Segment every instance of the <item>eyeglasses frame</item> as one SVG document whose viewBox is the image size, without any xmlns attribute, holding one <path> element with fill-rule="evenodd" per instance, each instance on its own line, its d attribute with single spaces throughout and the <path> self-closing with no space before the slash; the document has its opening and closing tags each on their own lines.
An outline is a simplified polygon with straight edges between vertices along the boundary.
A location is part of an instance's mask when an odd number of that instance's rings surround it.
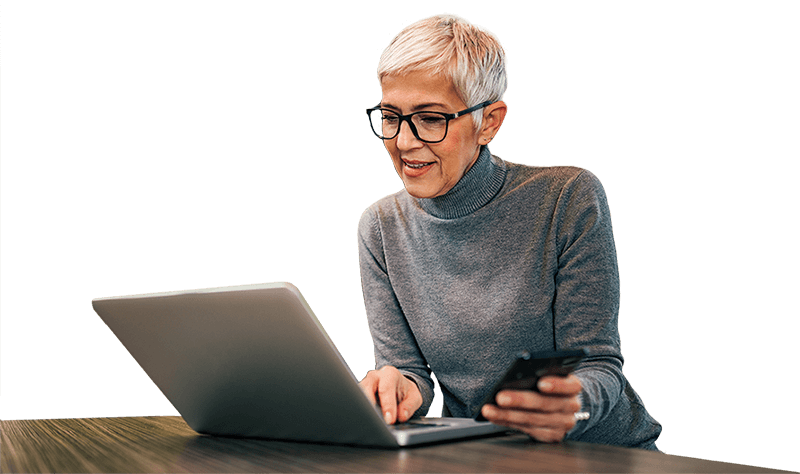
<svg viewBox="0 0 800 474">
<path fill-rule="evenodd" d="M 366 110 L 369 119 L 372 112 L 376 110 L 384 110 L 398 116 L 399 122 L 396 133 L 390 137 L 383 137 L 377 133 L 372 125 L 372 121 L 370 118 L 370 127 L 375 135 L 380 139 L 385 140 L 391 140 L 398 136 L 403 122 L 407 122 L 415 138 L 425 143 L 439 143 L 445 140 L 449 129 L 449 121 L 488 106 L 494 103 L 494 101 L 486 101 L 479 104 L 455 113 L 448 113 L 432 111 L 420 111 L 405 115 L 400 114 L 390 109 L 383 109 L 380 105 Z M 430 141 L 420 138 L 417 130 L 411 119 L 413 116 L 422 113 L 433 113 L 441 115 L 446 119 L 444 135 L 442 139 L 435 141 Z"/>
</svg>

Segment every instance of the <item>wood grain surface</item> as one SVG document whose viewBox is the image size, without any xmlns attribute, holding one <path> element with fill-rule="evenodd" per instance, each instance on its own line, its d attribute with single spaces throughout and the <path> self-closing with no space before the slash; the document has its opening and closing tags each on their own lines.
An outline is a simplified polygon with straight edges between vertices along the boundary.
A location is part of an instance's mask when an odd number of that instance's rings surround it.
<svg viewBox="0 0 800 474">
<path fill-rule="evenodd" d="M 355 447 L 252 439 L 224 438 L 198 435 L 179 417 L 144 417 L 1 421 L 2 443 L 0 447 L 0 473 L 27 472 L 287 472 L 728 472 L 780 472 L 755 467 L 708 461 L 639 450 L 575 442 L 552 444 L 537 443 L 522 435 L 502 436 L 397 450 L 385 450 Z"/>
</svg>

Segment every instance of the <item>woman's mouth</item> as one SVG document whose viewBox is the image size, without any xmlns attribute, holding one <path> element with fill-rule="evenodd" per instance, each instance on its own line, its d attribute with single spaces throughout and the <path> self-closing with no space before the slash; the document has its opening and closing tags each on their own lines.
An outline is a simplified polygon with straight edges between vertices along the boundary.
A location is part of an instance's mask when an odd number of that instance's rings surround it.
<svg viewBox="0 0 800 474">
<path fill-rule="evenodd" d="M 403 160 L 403 171 L 406 176 L 413 178 L 421 176 L 426 173 L 435 162 L 425 162 L 409 161 Z"/>
</svg>

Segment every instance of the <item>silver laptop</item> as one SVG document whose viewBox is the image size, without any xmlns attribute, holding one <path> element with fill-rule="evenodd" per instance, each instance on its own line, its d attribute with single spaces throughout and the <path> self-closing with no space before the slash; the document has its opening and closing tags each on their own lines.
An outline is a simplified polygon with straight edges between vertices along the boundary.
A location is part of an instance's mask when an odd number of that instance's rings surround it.
<svg viewBox="0 0 800 474">
<path fill-rule="evenodd" d="M 379 412 L 361 392 L 356 379 L 297 288 L 287 282 L 97 299 L 92 301 L 94 309 L 182 416 L 192 429 L 202 434 L 386 447 L 400 447 L 505 432 L 507 428 L 466 418 L 422 418 L 403 425 L 386 425 Z"/>
</svg>

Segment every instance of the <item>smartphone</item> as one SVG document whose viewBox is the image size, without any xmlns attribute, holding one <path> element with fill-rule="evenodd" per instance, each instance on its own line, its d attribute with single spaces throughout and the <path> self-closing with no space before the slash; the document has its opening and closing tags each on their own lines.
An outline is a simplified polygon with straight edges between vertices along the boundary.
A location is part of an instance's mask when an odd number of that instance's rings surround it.
<svg viewBox="0 0 800 474">
<path fill-rule="evenodd" d="M 584 349 L 564 351 L 553 351 L 530 353 L 526 351 L 518 355 L 516 359 L 511 365 L 499 382 L 495 385 L 478 409 L 474 419 L 481 421 L 486 421 L 481 412 L 482 406 L 488 403 L 493 403 L 498 392 L 505 389 L 518 390 L 529 390 L 538 391 L 537 384 L 541 377 L 553 375 L 562 376 L 568 376 L 589 353 Z"/>
</svg>

